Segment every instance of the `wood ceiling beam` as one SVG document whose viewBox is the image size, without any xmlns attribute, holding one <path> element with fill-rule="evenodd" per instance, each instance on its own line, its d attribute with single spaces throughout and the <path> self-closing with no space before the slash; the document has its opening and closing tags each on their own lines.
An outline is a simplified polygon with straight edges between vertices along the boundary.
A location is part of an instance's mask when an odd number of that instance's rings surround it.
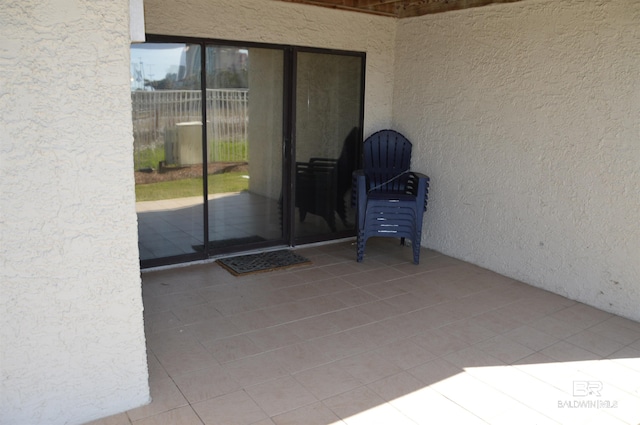
<svg viewBox="0 0 640 425">
<path fill-rule="evenodd" d="M 353 1 L 341 0 L 278 0 L 280 1 L 311 5 L 351 11 L 363 13 L 368 13 L 383 16 L 396 17 L 395 9 L 392 5 L 385 8 L 370 8 L 354 6 L 352 5 Z"/>
<path fill-rule="evenodd" d="M 403 5 L 397 4 L 396 16 L 400 18 L 405 18 L 425 15 L 465 9 L 483 6 L 496 3 L 507 3 L 516 2 L 522 0 L 418 0 L 414 1 L 410 1 Z"/>
<path fill-rule="evenodd" d="M 281 1 L 305 4 L 379 15 L 401 18 L 405 18 L 425 15 L 482 6 L 495 3 L 509 3 L 523 0 L 278 0 Z"/>
<path fill-rule="evenodd" d="M 384 5 L 397 3 L 401 3 L 401 0 L 354 0 L 350 3 L 355 3 L 353 4 L 357 7 L 374 7 Z"/>
</svg>

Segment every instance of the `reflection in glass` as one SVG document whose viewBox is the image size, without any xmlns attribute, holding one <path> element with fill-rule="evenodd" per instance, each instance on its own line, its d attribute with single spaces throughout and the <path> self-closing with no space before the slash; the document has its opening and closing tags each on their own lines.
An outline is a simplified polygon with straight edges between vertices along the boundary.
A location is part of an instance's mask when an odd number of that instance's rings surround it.
<svg viewBox="0 0 640 425">
<path fill-rule="evenodd" d="M 207 143 L 209 167 L 209 237 L 211 251 L 283 238 L 278 205 L 282 183 L 282 166 L 283 54 L 281 50 L 224 46 L 207 46 L 206 52 L 207 98 Z"/>
<path fill-rule="evenodd" d="M 202 117 L 200 79 L 200 49 L 198 45 L 175 43 L 146 43 L 131 46 L 131 78 L 132 112 L 134 139 L 134 166 L 136 186 L 136 205 L 139 227 L 139 247 L 141 260 L 147 260 L 193 253 L 195 247 L 203 244 Z"/>
<path fill-rule="evenodd" d="M 361 105 L 361 84 L 362 58 L 358 56 L 300 52 L 297 57 L 296 102 L 296 182 L 295 204 L 298 215 L 295 236 L 301 237 L 329 235 L 333 233 L 353 230 L 355 214 L 350 201 L 351 175 L 357 166 L 361 132 L 359 128 Z"/>
</svg>

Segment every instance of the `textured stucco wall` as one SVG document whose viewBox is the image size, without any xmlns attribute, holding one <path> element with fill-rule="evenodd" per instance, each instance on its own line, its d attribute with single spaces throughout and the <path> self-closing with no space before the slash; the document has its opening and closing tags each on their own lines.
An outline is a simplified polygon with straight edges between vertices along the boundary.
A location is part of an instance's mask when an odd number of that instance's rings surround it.
<svg viewBox="0 0 640 425">
<path fill-rule="evenodd" d="M 394 60 L 393 55 L 396 26 L 396 19 L 269 0 L 145 0 L 145 23 L 147 33 L 201 37 L 328 48 L 367 52 L 364 134 L 390 126 L 392 108 Z"/>
<path fill-rule="evenodd" d="M 283 62 L 284 52 L 277 50 L 250 48 L 249 53 L 249 89 L 251 100 L 248 104 L 248 112 L 250 119 L 248 125 L 248 157 L 250 177 L 249 182 L 249 190 L 253 193 L 268 197 L 277 200 L 282 192 L 282 154 Z"/>
<path fill-rule="evenodd" d="M 431 204 L 426 219 L 423 245 L 563 295 L 636 320 L 640 320 L 640 3 L 636 0 L 593 1 L 589 0 L 529 0 L 521 2 L 403 20 L 398 25 L 393 115 L 395 126 L 416 143 L 413 167 L 432 176 Z"/>
<path fill-rule="evenodd" d="M 330 55 L 303 52 L 298 55 L 296 90 L 296 161 L 307 162 L 311 157 L 330 158 L 339 158 L 343 147 L 343 142 L 353 128 L 359 126 L 361 89 L 361 57 Z"/>
<path fill-rule="evenodd" d="M 49 1 L 26 0 L 2 3 L 0 17 L 0 109 L 1 113 L 0 150 L 0 259 L 0 424 L 77 424 L 149 402 L 137 243 L 132 154 L 132 132 L 129 85 L 129 32 L 128 1 L 53 0 Z"/>
</svg>

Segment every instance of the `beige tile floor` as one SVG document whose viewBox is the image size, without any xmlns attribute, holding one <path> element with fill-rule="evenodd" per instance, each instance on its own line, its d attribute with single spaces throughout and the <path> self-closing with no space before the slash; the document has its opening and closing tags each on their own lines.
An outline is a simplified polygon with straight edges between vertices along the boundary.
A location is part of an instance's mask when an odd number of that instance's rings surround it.
<svg viewBox="0 0 640 425">
<path fill-rule="evenodd" d="M 194 245 L 202 245 L 204 232 L 202 199 L 198 197 L 192 197 L 153 201 L 136 202 L 138 224 L 138 245 L 141 261 L 195 253 Z M 209 195 L 209 241 L 218 241 L 255 236 L 259 236 L 267 240 L 282 239 L 281 211 L 277 200 L 246 192 Z M 296 215 L 296 237 L 325 235 L 331 230 L 322 217 L 309 213 L 302 223 Z M 351 208 L 347 208 L 348 220 L 353 224 L 355 211 Z M 339 219 L 335 222 L 338 231 L 348 230 Z"/>
<path fill-rule="evenodd" d="M 192 246 L 203 244 L 204 227 L 203 218 L 203 205 L 201 196 L 154 201 L 137 202 L 136 207 L 138 222 L 138 243 L 141 260 L 147 260 L 196 252 Z M 278 202 L 258 195 L 243 192 L 239 193 L 216 194 L 209 196 L 209 239 L 213 241 L 260 235 L 267 240 L 280 238 L 281 229 Z"/>
<path fill-rule="evenodd" d="M 420 266 L 411 265 L 411 250 L 390 239 L 370 239 L 364 263 L 355 263 L 355 248 L 351 241 L 297 250 L 312 260 L 314 265 L 238 278 L 212 263 L 142 274 L 152 404 L 92 423 L 96 425 L 170 425 L 299 424 L 310 425 L 409 424 L 640 424 L 640 324 L 519 282 L 423 248 Z"/>
</svg>

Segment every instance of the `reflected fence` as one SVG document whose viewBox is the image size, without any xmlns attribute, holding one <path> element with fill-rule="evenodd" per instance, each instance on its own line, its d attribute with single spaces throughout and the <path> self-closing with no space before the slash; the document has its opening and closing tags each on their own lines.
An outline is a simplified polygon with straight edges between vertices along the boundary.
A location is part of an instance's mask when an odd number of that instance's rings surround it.
<svg viewBox="0 0 640 425">
<path fill-rule="evenodd" d="M 201 137 L 202 133 L 202 98 L 200 90 L 160 90 L 156 91 L 132 91 L 132 115 L 134 139 L 134 165 L 136 170 L 158 168 L 161 161 L 166 165 L 188 165 L 202 163 Z M 207 128 L 207 149 L 209 162 L 247 162 L 248 94 L 248 89 L 207 89 L 206 94 Z"/>
</svg>

